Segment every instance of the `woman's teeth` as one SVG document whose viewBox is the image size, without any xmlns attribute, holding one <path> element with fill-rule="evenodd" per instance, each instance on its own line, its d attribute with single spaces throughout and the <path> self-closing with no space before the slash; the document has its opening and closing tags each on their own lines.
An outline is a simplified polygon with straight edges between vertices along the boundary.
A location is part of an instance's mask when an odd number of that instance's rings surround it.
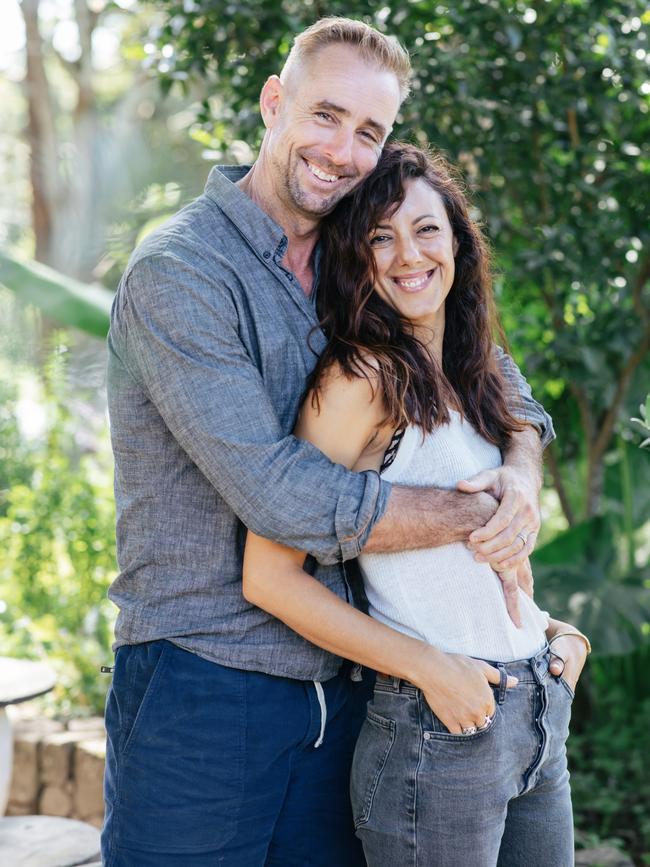
<svg viewBox="0 0 650 867">
<path fill-rule="evenodd" d="M 395 277 L 394 280 L 399 286 L 409 289 L 416 289 L 420 288 L 426 284 L 430 278 L 432 272 L 428 272 L 420 276 L 407 279 Z"/>
</svg>

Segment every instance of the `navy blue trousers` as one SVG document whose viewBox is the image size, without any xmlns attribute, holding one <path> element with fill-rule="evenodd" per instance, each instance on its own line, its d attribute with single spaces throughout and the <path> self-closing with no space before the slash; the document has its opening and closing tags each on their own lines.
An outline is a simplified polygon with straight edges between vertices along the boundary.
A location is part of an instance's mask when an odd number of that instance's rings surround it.
<svg viewBox="0 0 650 867">
<path fill-rule="evenodd" d="M 363 867 L 365 861 L 353 827 L 349 797 L 349 773 L 353 751 L 371 689 L 370 682 L 352 682 L 348 665 L 337 677 L 322 684 L 327 716 L 323 744 L 316 748 L 322 721 L 322 707 L 314 683 L 222 667 L 163 640 L 118 648 L 105 714 L 108 737 L 105 783 L 106 818 L 101 840 L 104 867 L 335 867 Z"/>
</svg>

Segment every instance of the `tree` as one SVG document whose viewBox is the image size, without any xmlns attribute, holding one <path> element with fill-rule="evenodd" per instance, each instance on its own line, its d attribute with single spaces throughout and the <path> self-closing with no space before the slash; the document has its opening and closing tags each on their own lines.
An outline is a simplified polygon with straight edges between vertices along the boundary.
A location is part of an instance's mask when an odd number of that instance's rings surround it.
<svg viewBox="0 0 650 867">
<path fill-rule="evenodd" d="M 426 0 L 380 7 L 371 2 L 302 3 L 291 1 L 155 0 L 163 15 L 154 35 L 158 48 L 158 71 L 165 88 L 203 78 L 211 94 L 195 120 L 222 147 L 241 137 L 254 146 L 262 136 L 256 100 L 265 77 L 280 70 L 294 34 L 322 15 L 338 14 L 361 18 L 394 35 L 411 50 L 415 74 L 413 95 L 402 112 L 399 134 L 445 149 L 464 169 L 497 250 L 500 273 L 498 298 L 515 351 L 562 430 L 562 443 L 550 450 L 548 466 L 569 525 L 598 514 L 602 507 L 606 455 L 636 375 L 634 406 L 642 395 L 641 373 L 648 374 L 650 253 L 650 84 L 647 62 L 650 52 L 643 26 L 650 18 L 636 3 L 594 0 L 510 2 L 502 0 L 460 0 L 452 5 Z M 570 482 L 566 467 L 581 478 L 581 485 Z"/>
</svg>

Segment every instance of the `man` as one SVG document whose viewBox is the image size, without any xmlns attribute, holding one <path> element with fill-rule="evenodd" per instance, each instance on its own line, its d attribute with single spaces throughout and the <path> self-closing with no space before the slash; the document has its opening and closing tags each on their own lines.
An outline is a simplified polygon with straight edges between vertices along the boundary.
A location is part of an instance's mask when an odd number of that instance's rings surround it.
<svg viewBox="0 0 650 867">
<path fill-rule="evenodd" d="M 387 550 L 439 544 L 473 535 L 481 555 L 504 566 L 526 558 L 538 530 L 539 434 L 532 426 L 518 434 L 503 469 L 465 485 L 466 492 L 391 488 L 374 473 L 353 474 L 331 463 L 313 447 L 290 436 L 306 378 L 324 344 L 310 298 L 317 262 L 318 220 L 373 169 L 408 87 L 408 57 L 398 45 L 360 22 L 330 18 L 301 34 L 280 77 L 269 78 L 259 100 L 266 131 L 259 158 L 251 169 L 212 169 L 204 194 L 146 240 L 130 261 L 115 299 L 109 343 L 109 403 L 116 470 L 118 556 L 122 570 L 109 594 L 120 610 L 116 630 L 116 665 L 107 704 L 106 822 L 102 842 L 105 867 L 207 867 L 214 864 L 342 867 L 364 863 L 348 817 L 347 778 L 351 753 L 362 716 L 365 687 L 350 676 L 352 669 L 245 601 L 241 591 L 241 561 L 246 528 L 309 553 L 322 564 L 317 577 L 341 597 L 350 598 L 342 563 L 367 550 Z M 512 400 L 549 440 L 552 427 L 509 358 L 500 359 L 511 387 Z"/>
</svg>

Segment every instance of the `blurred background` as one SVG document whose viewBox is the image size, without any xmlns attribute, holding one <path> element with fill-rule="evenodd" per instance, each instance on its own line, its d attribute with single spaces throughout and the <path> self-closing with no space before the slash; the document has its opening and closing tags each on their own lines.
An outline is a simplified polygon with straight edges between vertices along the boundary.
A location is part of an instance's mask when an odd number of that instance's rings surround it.
<svg viewBox="0 0 650 867">
<path fill-rule="evenodd" d="M 576 698 L 570 750 L 579 845 L 609 842 L 631 854 L 638 865 L 650 863 L 650 402 L 650 10 L 641 3 L 592 0 L 455 0 L 454 4 L 424 0 L 395 3 L 277 0 L 3 0 L 0 12 L 0 586 L 0 652 L 51 662 L 60 681 L 47 703 L 49 713 L 64 716 L 100 713 L 108 682 L 97 671 L 109 663 L 114 610 L 104 596 L 115 571 L 111 458 L 105 404 L 105 339 L 111 298 L 131 250 L 150 230 L 199 193 L 214 162 L 252 162 L 262 135 L 256 101 L 264 78 L 280 69 L 294 34 L 326 13 L 358 17 L 399 38 L 410 49 L 415 70 L 414 92 L 399 118 L 398 136 L 440 147 L 461 166 L 495 250 L 497 299 L 512 353 L 554 419 L 558 438 L 546 452 L 543 529 L 534 561 L 537 597 L 548 610 L 577 624 L 595 646 Z"/>
</svg>

